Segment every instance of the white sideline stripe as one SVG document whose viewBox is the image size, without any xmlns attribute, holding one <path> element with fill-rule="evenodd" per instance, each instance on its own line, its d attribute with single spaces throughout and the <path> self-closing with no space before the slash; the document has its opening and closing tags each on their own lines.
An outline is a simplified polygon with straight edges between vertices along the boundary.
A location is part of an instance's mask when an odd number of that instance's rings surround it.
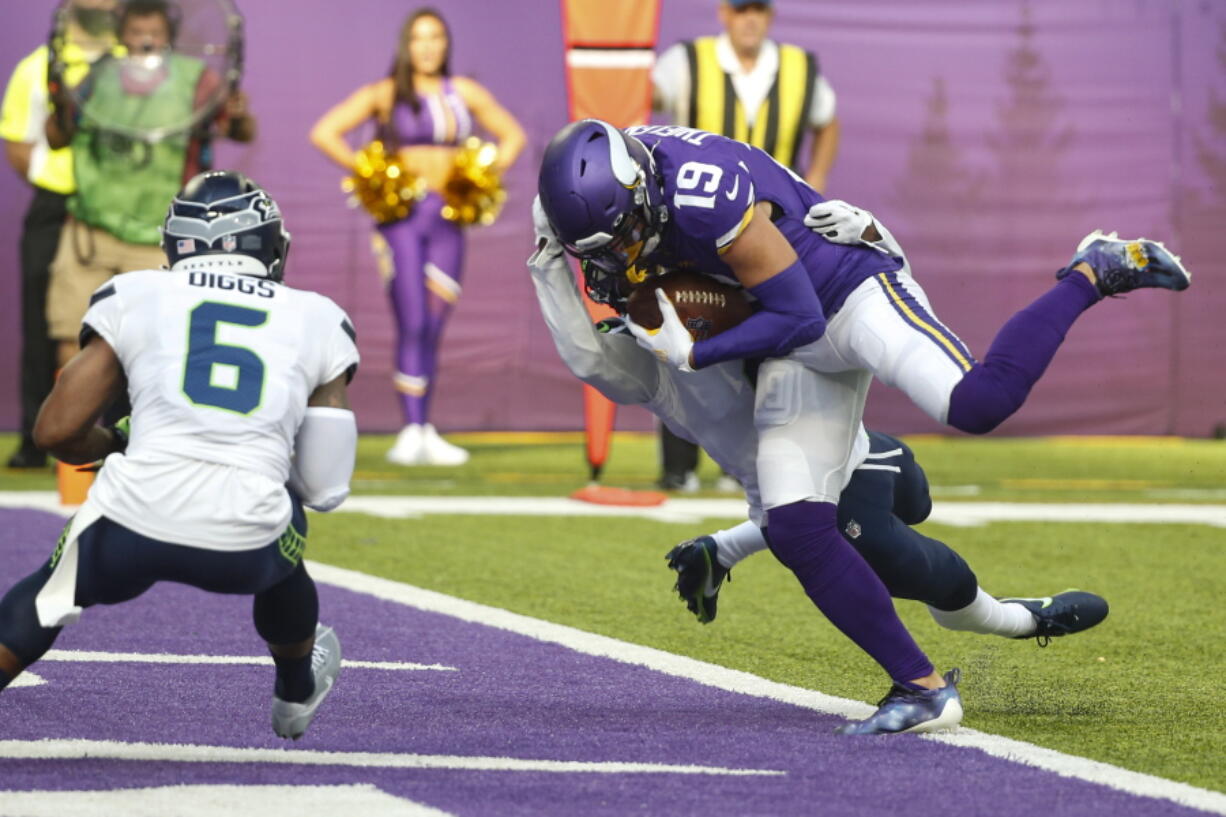
<svg viewBox="0 0 1226 817">
<path fill-rule="evenodd" d="M 655 55 L 651 49 L 571 49 L 567 51 L 566 58 L 568 66 L 576 68 L 649 68 L 654 65 Z"/>
<path fill-rule="evenodd" d="M 751 674 L 533 618 L 362 573 L 309 561 L 311 575 L 318 581 L 429 612 L 433 612 L 558 644 L 580 653 L 602 657 L 644 667 L 728 691 L 770 699 L 848 718 L 865 718 L 875 710 L 869 704 L 763 679 Z M 953 734 L 923 735 L 927 739 L 979 750 L 997 757 L 1140 796 L 1152 797 L 1226 816 L 1226 794 L 1216 792 L 1041 747 L 1028 743 L 963 727 Z"/>
<path fill-rule="evenodd" d="M 372 784 L 332 785 L 216 785 L 200 784 L 128 789 L 57 791 L 0 791 L 0 800 L 5 817 L 109 817 L 120 814 L 130 817 L 215 817 L 219 814 L 235 813 L 236 803 L 244 814 L 258 814 L 262 817 L 298 817 L 305 814 L 376 814 L 380 817 L 452 817 L 452 813 L 439 810 L 383 792 Z"/>
<path fill-rule="evenodd" d="M 31 687 L 43 685 L 47 683 L 41 676 L 28 670 L 25 670 L 13 680 L 10 683 L 7 688 L 12 689 L 18 687 Z"/>
<path fill-rule="evenodd" d="M 94 663 L 200 664 L 221 665 L 273 665 L 271 656 L 184 655 L 94 651 L 50 650 L 39 660 L 48 661 Z M 417 671 L 422 670 L 459 671 L 456 667 L 437 664 L 422 664 L 407 662 L 385 662 L 342 659 L 343 667 L 398 671 Z"/>
<path fill-rule="evenodd" d="M 0 740 L 0 758 L 54 760 L 100 759 L 159 762 L 226 763 L 255 763 L 382 768 L 571 773 L 624 774 L 645 773 L 732 776 L 785 776 L 787 772 L 767 769 L 743 769 L 683 764 L 659 764 L 635 762 L 607 762 L 544 760 L 497 757 L 270 749 L 205 745 L 83 740 L 79 739 L 45 739 L 36 741 Z"/>
<path fill-rule="evenodd" d="M 562 497 L 362 496 L 350 496 L 335 513 L 361 513 L 384 518 L 417 518 L 428 515 L 568 516 L 642 518 L 669 523 L 691 523 L 709 519 L 744 519 L 748 513 L 746 503 L 739 499 L 670 499 L 660 506 L 642 507 L 600 505 Z M 1141 524 L 1202 524 L 1226 528 L 1226 505 L 1166 504 L 1082 504 L 979 502 L 937 502 L 929 519 L 932 523 L 963 527 L 1010 521 Z M 60 505 L 55 491 L 0 491 L 0 508 L 39 509 L 67 517 L 75 508 Z"/>
</svg>

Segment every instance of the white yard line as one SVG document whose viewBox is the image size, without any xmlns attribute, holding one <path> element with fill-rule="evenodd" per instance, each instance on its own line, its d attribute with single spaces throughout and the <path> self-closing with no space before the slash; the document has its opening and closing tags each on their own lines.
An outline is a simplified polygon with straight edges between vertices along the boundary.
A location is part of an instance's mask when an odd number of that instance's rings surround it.
<svg viewBox="0 0 1226 817">
<path fill-rule="evenodd" d="M 549 760 L 494 757 L 272 749 L 203 745 L 81 740 L 77 739 L 48 739 L 35 741 L 0 740 L 0 758 L 37 759 L 108 759 L 156 762 L 255 763 L 379 768 L 571 773 L 626 774 L 644 773 L 731 776 L 784 776 L 786 771 L 675 764 Z"/>
<path fill-rule="evenodd" d="M 575 651 L 637 665 L 732 692 L 766 698 L 849 718 L 863 718 L 875 711 L 868 704 L 764 679 L 751 674 L 591 633 L 342 568 L 309 562 L 311 574 L 317 581 L 416 608 L 562 645 Z M 1163 799 L 1216 814 L 1226 815 L 1226 794 L 1216 792 L 1033 745 L 1029 743 L 964 728 L 952 734 L 924 736 L 931 740 L 976 749 L 1000 758 L 1137 795 Z"/>
<path fill-rule="evenodd" d="M 599 505 L 561 497 L 491 497 L 359 495 L 350 497 L 335 513 L 360 513 L 385 518 L 418 518 L 428 515 L 467 515 L 633 517 L 672 523 L 692 523 L 707 519 L 745 519 L 746 503 L 737 499 L 672 499 L 653 507 Z M 998 522 L 1070 522 L 1138 524 L 1201 524 L 1226 528 L 1226 505 L 1169 504 L 1043 503 L 967 502 L 936 502 L 929 522 L 957 526 L 974 526 Z M 29 508 L 67 515 L 74 509 L 60 505 L 55 491 L 0 491 L 0 508 Z"/>
<path fill-rule="evenodd" d="M 64 650 L 51 650 L 39 660 L 59 662 L 106 663 L 187 664 L 232 665 L 273 665 L 271 656 L 183 655 L 168 654 Z M 352 668 L 398 671 L 419 671 L 424 670 L 457 671 L 457 668 L 438 664 L 422 664 L 407 662 L 393 662 L 367 661 L 343 659 L 343 667 Z"/>
<path fill-rule="evenodd" d="M 264 817 L 284 817 L 315 814 L 358 814 L 385 817 L 451 817 L 452 813 L 439 810 L 383 792 L 372 784 L 350 785 L 210 785 L 206 784 L 101 790 L 47 791 L 0 791 L 4 814 L 22 817 L 113 817 L 117 815 L 156 815 L 160 817 L 211 817 L 229 813 L 258 814 Z"/>
</svg>

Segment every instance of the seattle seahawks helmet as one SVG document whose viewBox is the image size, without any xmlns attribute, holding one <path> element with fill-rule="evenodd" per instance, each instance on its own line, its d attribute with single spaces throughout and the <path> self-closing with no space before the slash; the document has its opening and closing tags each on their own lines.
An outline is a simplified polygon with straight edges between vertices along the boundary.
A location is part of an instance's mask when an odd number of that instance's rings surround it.
<svg viewBox="0 0 1226 817">
<path fill-rule="evenodd" d="M 644 276 L 636 270 L 658 248 L 667 213 L 651 154 L 641 142 L 601 120 L 587 119 L 569 124 L 555 135 L 544 152 L 539 179 L 539 192 L 542 206 L 553 230 L 568 253 L 580 259 L 589 296 L 601 303 L 615 303 L 626 296 L 627 276 Z"/>
<path fill-rule="evenodd" d="M 282 280 L 291 237 L 284 228 L 279 208 L 263 189 L 244 174 L 232 171 L 210 171 L 192 177 L 172 201 L 162 228 L 162 247 L 173 270 L 209 269 L 266 278 L 275 281 Z"/>
</svg>

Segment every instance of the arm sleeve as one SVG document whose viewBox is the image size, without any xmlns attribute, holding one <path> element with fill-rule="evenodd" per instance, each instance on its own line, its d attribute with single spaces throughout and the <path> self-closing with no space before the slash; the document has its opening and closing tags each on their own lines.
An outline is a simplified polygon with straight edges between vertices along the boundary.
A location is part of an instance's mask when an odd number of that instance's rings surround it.
<svg viewBox="0 0 1226 817">
<path fill-rule="evenodd" d="M 319 511 L 329 511 L 339 506 L 349 494 L 355 459 L 357 436 L 356 422 L 352 410 L 331 407 L 308 407 L 295 439 L 295 452 L 291 466 L 289 485 L 299 495 L 306 506 Z"/>
<path fill-rule="evenodd" d="M 826 324 L 820 301 L 804 267 L 799 260 L 762 283 L 747 290 L 757 298 L 759 310 L 741 323 L 717 335 L 695 342 L 692 352 L 695 370 L 723 361 L 737 359 L 782 357 L 794 349 L 815 341 L 824 334 Z"/>
<path fill-rule="evenodd" d="M 809 113 L 809 124 L 811 128 L 819 129 L 828 126 L 836 116 L 836 94 L 824 75 L 819 74 L 815 79 Z"/>
<path fill-rule="evenodd" d="M 565 256 L 559 255 L 529 266 L 538 301 L 556 348 L 567 368 L 579 379 L 595 388 L 611 401 L 621 404 L 645 403 L 653 398 L 659 386 L 659 363 L 628 334 L 614 335 L 603 334 L 592 324 Z"/>
</svg>

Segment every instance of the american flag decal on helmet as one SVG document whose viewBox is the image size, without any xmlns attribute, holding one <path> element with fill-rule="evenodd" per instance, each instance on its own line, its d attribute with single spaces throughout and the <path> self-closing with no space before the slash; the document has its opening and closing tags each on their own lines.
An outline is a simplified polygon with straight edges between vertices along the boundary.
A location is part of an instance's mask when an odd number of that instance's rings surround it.
<svg viewBox="0 0 1226 817">
<path fill-rule="evenodd" d="M 185 239 L 178 239 L 176 243 L 176 250 L 180 253 L 191 253 L 195 252 L 195 240 L 190 238 Z"/>
</svg>

